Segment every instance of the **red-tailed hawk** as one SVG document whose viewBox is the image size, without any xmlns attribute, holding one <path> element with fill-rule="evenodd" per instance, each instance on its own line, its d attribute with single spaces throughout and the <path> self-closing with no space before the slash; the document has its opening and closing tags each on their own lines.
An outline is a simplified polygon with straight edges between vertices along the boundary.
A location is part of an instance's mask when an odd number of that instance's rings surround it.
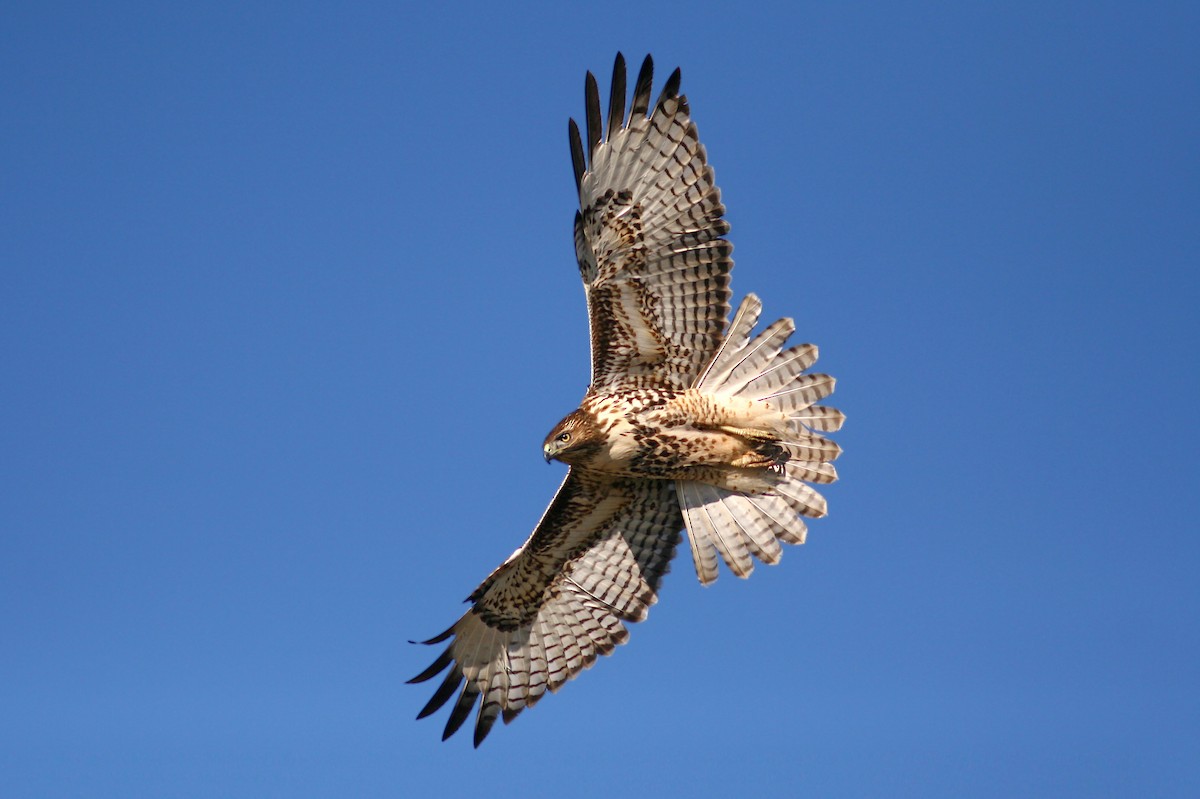
<svg viewBox="0 0 1200 799">
<path fill-rule="evenodd" d="M 818 358 L 815 345 L 784 346 L 794 327 L 790 319 L 777 320 L 751 339 L 762 306 L 755 295 L 747 295 L 728 326 L 731 256 L 723 207 L 675 70 L 651 107 L 652 59 L 644 59 L 627 117 L 625 59 L 617 54 L 606 122 L 602 121 L 596 78 L 586 74 L 586 140 L 571 119 L 570 145 L 581 210 L 575 215 L 574 236 L 591 326 L 592 381 L 579 407 L 556 425 L 544 441 L 544 457 L 569 463 L 568 475 L 530 537 L 468 597 L 473 607 L 448 630 L 425 643 L 451 642 L 433 664 L 410 682 L 426 681 L 448 668 L 447 676 L 417 718 L 433 713 L 457 694 L 442 738 L 459 729 L 479 699 L 473 740 L 477 747 L 500 716 L 508 722 L 628 638 L 624 624 L 645 618 L 685 527 L 700 582 L 716 579 L 718 555 L 738 577 L 750 575 L 756 558 L 771 565 L 781 558 L 781 543 L 803 543 L 806 518 L 825 515 L 825 501 L 808 483 L 832 483 L 839 447 L 818 433 L 838 430 L 843 414 L 815 403 L 833 392 L 834 378 L 806 372 Z"/>
</svg>

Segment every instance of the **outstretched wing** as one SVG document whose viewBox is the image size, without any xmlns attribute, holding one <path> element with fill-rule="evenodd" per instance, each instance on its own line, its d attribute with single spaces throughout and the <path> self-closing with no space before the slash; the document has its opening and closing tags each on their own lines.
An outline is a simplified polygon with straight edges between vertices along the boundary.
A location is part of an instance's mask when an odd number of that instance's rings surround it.
<svg viewBox="0 0 1200 799">
<path fill-rule="evenodd" d="M 599 95 L 594 76 L 589 72 L 586 79 L 586 148 L 574 119 L 570 123 L 571 152 L 581 207 L 574 220 L 576 253 L 587 296 L 592 347 L 592 392 L 635 387 L 688 388 L 720 343 L 729 309 L 732 244 L 721 238 L 729 229 L 714 178 L 690 115 L 686 97 L 678 94 L 680 72 L 672 73 L 652 110 L 649 103 L 653 66 L 648 55 L 637 77 L 629 117 L 625 115 L 625 61 L 619 53 L 614 68 L 606 128 L 602 125 Z"/>
<path fill-rule="evenodd" d="M 478 746 L 501 714 L 506 723 L 542 697 L 547 689 L 553 691 L 628 637 L 624 624 L 645 618 L 680 537 L 683 523 L 673 482 L 596 477 L 571 470 L 528 541 L 491 574 L 468 599 L 475 605 L 447 631 L 425 643 L 434 644 L 454 639 L 432 665 L 410 682 L 424 682 L 449 667 L 449 673 L 417 718 L 429 716 L 458 693 L 444 731 L 443 740 L 458 730 L 482 695 L 475 722 L 474 745 Z"/>
</svg>

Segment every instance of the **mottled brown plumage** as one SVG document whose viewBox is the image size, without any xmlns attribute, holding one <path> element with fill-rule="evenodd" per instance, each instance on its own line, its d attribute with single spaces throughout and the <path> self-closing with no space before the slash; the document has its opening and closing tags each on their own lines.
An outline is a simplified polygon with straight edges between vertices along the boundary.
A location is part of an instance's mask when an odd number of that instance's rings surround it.
<svg viewBox="0 0 1200 799">
<path fill-rule="evenodd" d="M 625 117 L 625 62 L 617 55 L 607 117 L 602 114 L 597 83 L 589 72 L 585 82 L 586 134 L 570 121 L 570 149 L 581 206 L 573 225 L 577 258 L 587 297 L 592 355 L 592 381 L 578 409 L 565 416 L 544 439 L 544 456 L 570 465 L 567 477 L 529 539 L 470 595 L 471 610 L 429 644 L 450 642 L 431 667 L 411 681 L 420 682 L 449 670 L 419 718 L 434 712 L 456 695 L 443 738 L 455 733 L 478 702 L 474 739 L 477 747 L 499 717 L 507 722 L 627 638 L 624 623 L 645 618 L 685 526 L 699 579 L 706 583 L 716 578 L 718 557 L 738 576 L 748 576 L 755 562 L 777 563 L 783 542 L 802 543 L 807 530 L 800 516 L 824 516 L 826 503 L 808 484 L 833 482 L 838 446 L 819 433 L 839 429 L 842 414 L 814 403 L 833 391 L 833 378 L 807 372 L 818 354 L 812 344 L 783 348 L 794 328 L 790 320 L 779 320 L 751 339 L 762 305 L 749 294 L 728 326 L 732 246 L 722 236 L 729 231 L 720 197 L 675 70 L 651 108 L 652 60 L 647 56 L 635 83 L 629 117 Z"/>
</svg>

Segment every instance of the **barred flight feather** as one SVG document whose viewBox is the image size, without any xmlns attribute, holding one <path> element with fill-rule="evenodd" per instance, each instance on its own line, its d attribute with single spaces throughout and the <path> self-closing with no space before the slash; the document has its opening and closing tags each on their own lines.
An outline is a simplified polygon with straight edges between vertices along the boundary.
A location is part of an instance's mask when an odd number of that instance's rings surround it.
<svg viewBox="0 0 1200 799">
<path fill-rule="evenodd" d="M 762 398 L 773 407 L 787 414 L 804 409 L 815 402 L 824 398 L 833 392 L 836 382 L 834 378 L 825 374 L 807 374 L 798 378 L 786 388 Z"/>
<path fill-rule="evenodd" d="M 839 430 L 844 422 L 844 414 L 838 410 L 827 406 L 811 405 L 803 409 L 790 414 L 791 419 L 798 422 L 811 429 L 823 432 L 835 432 Z"/>
<path fill-rule="evenodd" d="M 694 484 L 689 481 L 677 481 L 677 486 L 696 573 L 701 583 L 706 585 L 718 578 L 718 562 L 715 536 L 710 531 L 710 527 L 701 515 L 703 501 L 697 496 L 692 488 Z"/>
<path fill-rule="evenodd" d="M 826 502 L 823 497 L 812 488 L 802 481 L 792 479 L 781 482 L 776 488 L 776 492 L 788 500 L 797 513 L 817 519 L 827 514 Z"/>
<path fill-rule="evenodd" d="M 741 390 L 739 394 L 758 400 L 766 398 L 795 380 L 817 360 L 818 353 L 817 346 L 810 344 L 802 344 L 790 348 L 775 358 L 771 366 L 747 382 Z"/>
<path fill-rule="evenodd" d="M 749 334 L 757 323 L 761 312 L 761 303 L 756 295 L 751 293 L 744 298 L 728 328 L 720 345 L 697 378 L 695 385 L 697 389 L 709 389 L 712 385 L 721 383 L 732 367 L 731 362 L 735 354 L 744 349 L 749 339 Z"/>
<path fill-rule="evenodd" d="M 769 518 L 751 501 L 751 497 L 741 494 L 724 496 L 721 500 L 747 536 L 747 544 L 756 558 L 769 565 L 777 564 L 782 556 L 782 548 Z"/>
<path fill-rule="evenodd" d="M 835 460 L 841 453 L 841 447 L 834 442 L 816 434 L 806 431 L 792 431 L 790 439 L 779 443 L 789 454 L 790 458 L 802 460 L 813 461 L 820 463 Z"/>
<path fill-rule="evenodd" d="M 774 364 L 788 338 L 794 331 L 794 325 L 791 319 L 776 320 L 751 341 L 743 351 L 741 359 L 731 371 L 721 387 L 721 393 L 733 395 L 741 395 L 746 386 Z"/>
<path fill-rule="evenodd" d="M 753 563 L 747 545 L 746 539 L 736 518 L 724 504 L 718 489 L 705 484 L 689 483 L 694 488 L 701 512 L 702 525 L 711 537 L 718 553 L 731 571 L 738 577 L 748 577 L 753 570 Z"/>
<path fill-rule="evenodd" d="M 799 460 L 793 457 L 785 464 L 785 469 L 791 478 L 817 484 L 831 484 L 837 480 L 837 471 L 833 463 L 824 462 Z"/>
<path fill-rule="evenodd" d="M 689 535 L 699 540 L 698 544 L 711 552 L 716 552 L 736 576 L 748 577 L 755 567 L 750 555 L 767 564 L 778 563 L 782 553 L 778 540 L 780 527 L 793 525 L 794 512 L 785 507 L 777 518 L 756 506 L 754 497 L 726 491 L 710 485 L 691 481 L 680 481 L 678 486 L 688 525 Z M 716 560 L 706 556 L 696 568 L 701 581 L 706 585 L 717 578 Z"/>
</svg>

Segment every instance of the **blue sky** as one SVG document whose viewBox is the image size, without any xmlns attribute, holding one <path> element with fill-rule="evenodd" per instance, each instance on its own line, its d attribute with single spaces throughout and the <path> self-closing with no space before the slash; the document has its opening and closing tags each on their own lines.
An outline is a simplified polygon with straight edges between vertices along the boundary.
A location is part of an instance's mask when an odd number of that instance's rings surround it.
<svg viewBox="0 0 1200 799">
<path fill-rule="evenodd" d="M 662 4 L 407 7 L 403 4 L 25 4 L 0 18 L 0 481 L 0 767 L 8 796 L 540 796 L 570 787 L 573 796 L 1194 796 L 1200 788 L 1200 598 L 1195 498 L 1200 219 L 1200 12 L 1190 3 Z M 606 82 L 617 49 L 635 62 L 653 52 L 661 79 L 677 64 L 730 213 L 735 296 L 758 292 L 771 316 L 793 315 L 800 340 L 817 341 L 848 420 L 830 514 L 777 566 L 701 589 L 682 550 L 657 606 L 624 647 L 472 751 L 467 734 L 440 743 L 441 721 L 413 721 L 430 689 L 403 685 L 436 653 L 406 642 L 442 631 L 462 610 L 461 599 L 529 533 L 563 474 L 539 456 L 543 434 L 579 401 L 588 378 L 586 322 L 569 233 L 574 201 L 565 119 L 581 115 L 584 70 Z"/>
</svg>

